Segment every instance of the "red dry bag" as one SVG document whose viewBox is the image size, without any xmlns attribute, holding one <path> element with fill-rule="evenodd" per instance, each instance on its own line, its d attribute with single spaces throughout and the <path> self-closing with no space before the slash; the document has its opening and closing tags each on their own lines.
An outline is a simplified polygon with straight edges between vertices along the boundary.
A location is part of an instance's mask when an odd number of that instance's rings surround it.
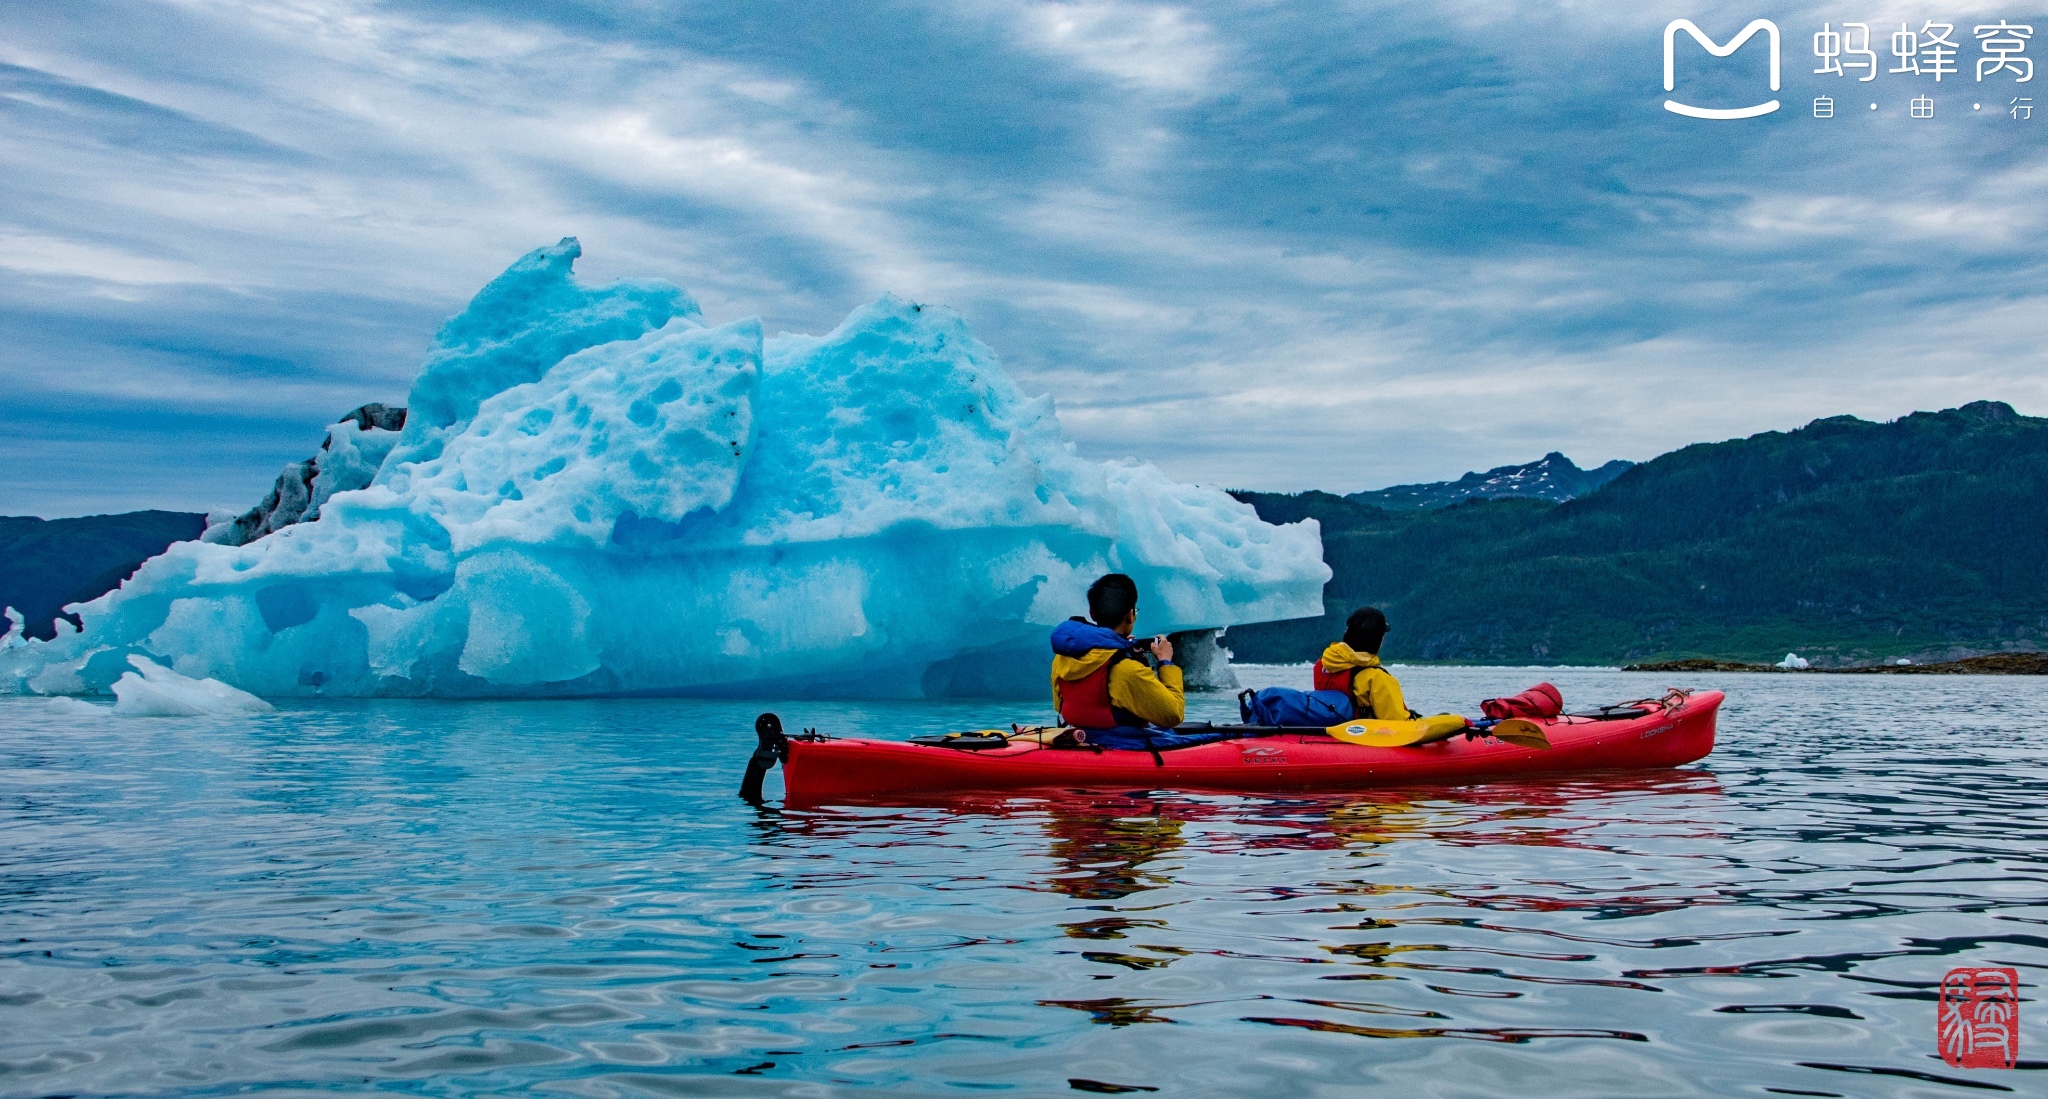
<svg viewBox="0 0 2048 1099">
<path fill-rule="evenodd" d="M 1495 719 L 1518 718 L 1546 719 L 1559 716 L 1564 708 L 1561 693 L 1553 684 L 1543 682 L 1516 695 L 1502 698 L 1485 699 L 1480 706 L 1486 717 Z"/>
</svg>

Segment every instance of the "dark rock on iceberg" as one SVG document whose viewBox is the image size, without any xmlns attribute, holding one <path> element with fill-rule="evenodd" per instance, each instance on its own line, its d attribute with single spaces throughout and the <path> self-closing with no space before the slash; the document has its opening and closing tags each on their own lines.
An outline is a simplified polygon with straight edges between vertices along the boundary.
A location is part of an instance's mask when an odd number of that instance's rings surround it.
<svg viewBox="0 0 2048 1099">
<path fill-rule="evenodd" d="M 359 431 L 380 430 L 400 432 L 406 424 L 407 410 L 404 406 L 392 407 L 373 401 L 349 412 L 338 422 L 355 424 Z"/>
<path fill-rule="evenodd" d="M 407 409 L 372 402 L 348 412 L 331 429 L 318 454 L 306 460 L 287 463 L 268 495 L 254 508 L 236 517 L 210 516 L 203 540 L 226 545 L 245 545 L 285 527 L 318 518 L 320 505 L 337 492 L 367 488 L 405 425 Z"/>
</svg>

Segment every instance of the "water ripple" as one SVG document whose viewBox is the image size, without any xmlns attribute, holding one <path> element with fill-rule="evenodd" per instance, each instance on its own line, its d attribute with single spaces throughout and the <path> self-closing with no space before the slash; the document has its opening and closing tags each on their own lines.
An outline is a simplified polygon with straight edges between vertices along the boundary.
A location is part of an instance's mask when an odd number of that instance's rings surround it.
<svg viewBox="0 0 2048 1099">
<path fill-rule="evenodd" d="M 2032 1088 L 2038 1059 L 2011 1073 L 1949 1069 L 1933 1046 L 1940 976 L 1954 965 L 2015 966 L 2030 998 L 2048 961 L 2048 733 L 2040 725 L 2048 684 L 2027 680 L 1696 677 L 1730 691 L 1721 747 L 1703 766 L 1664 773 L 1279 798 L 1150 792 L 942 797 L 898 808 L 753 811 L 730 796 L 758 705 L 683 701 L 447 705 L 410 702 L 317 705 L 251 719 L 118 719 L 0 698 L 0 1095 L 354 1094 L 583 1096 L 1054 1093 L 1301 1096 L 1339 1094 L 1918 1095 Z M 787 704 L 789 724 L 896 737 L 986 723 L 987 709 L 969 703 Z M 1417 704 L 1457 706 L 1527 686 L 1528 672 L 1421 668 L 1406 676 Z M 1615 672 L 1545 672 L 1577 703 L 1643 696 L 1656 684 Z M 2037 999 L 2022 1004 L 2022 1051 L 2048 1049 Z M 1196 700 L 1197 717 L 1228 713 L 1221 696 Z"/>
</svg>

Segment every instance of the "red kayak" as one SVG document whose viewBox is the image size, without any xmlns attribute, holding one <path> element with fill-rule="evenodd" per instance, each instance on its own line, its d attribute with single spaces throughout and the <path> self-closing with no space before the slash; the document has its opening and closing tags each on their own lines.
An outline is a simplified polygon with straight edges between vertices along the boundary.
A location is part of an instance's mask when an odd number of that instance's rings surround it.
<svg viewBox="0 0 2048 1099">
<path fill-rule="evenodd" d="M 786 800 L 793 804 L 837 804 L 955 791 L 1067 788 L 1178 789 L 1234 792 L 1323 791 L 1447 783 L 1570 772 L 1671 768 L 1703 758 L 1712 751 L 1721 692 L 1706 691 L 1538 721 L 1552 746 L 1546 750 L 1517 746 L 1478 735 L 1401 748 L 1362 747 L 1308 729 L 1229 740 L 1163 752 L 1097 750 L 1018 743 L 982 750 L 857 738 L 783 737 L 773 714 L 761 717 L 762 746 L 748 772 L 756 796 L 768 756 L 784 761 Z"/>
</svg>

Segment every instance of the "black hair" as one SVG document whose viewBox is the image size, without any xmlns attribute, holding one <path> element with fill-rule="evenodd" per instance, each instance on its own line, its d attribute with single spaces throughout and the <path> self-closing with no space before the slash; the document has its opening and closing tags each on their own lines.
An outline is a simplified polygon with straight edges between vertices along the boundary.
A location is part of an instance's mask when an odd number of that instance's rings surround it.
<svg viewBox="0 0 2048 1099">
<path fill-rule="evenodd" d="M 1389 626 L 1384 615 L 1378 608 L 1364 607 L 1353 611 L 1347 619 L 1343 642 L 1356 651 L 1377 655 Z"/>
<path fill-rule="evenodd" d="M 1134 580 L 1126 574 L 1112 573 L 1101 577 L 1090 586 L 1087 593 L 1090 618 L 1096 625 L 1111 629 L 1119 628 L 1128 614 L 1136 608 L 1138 600 L 1138 590 Z"/>
</svg>

